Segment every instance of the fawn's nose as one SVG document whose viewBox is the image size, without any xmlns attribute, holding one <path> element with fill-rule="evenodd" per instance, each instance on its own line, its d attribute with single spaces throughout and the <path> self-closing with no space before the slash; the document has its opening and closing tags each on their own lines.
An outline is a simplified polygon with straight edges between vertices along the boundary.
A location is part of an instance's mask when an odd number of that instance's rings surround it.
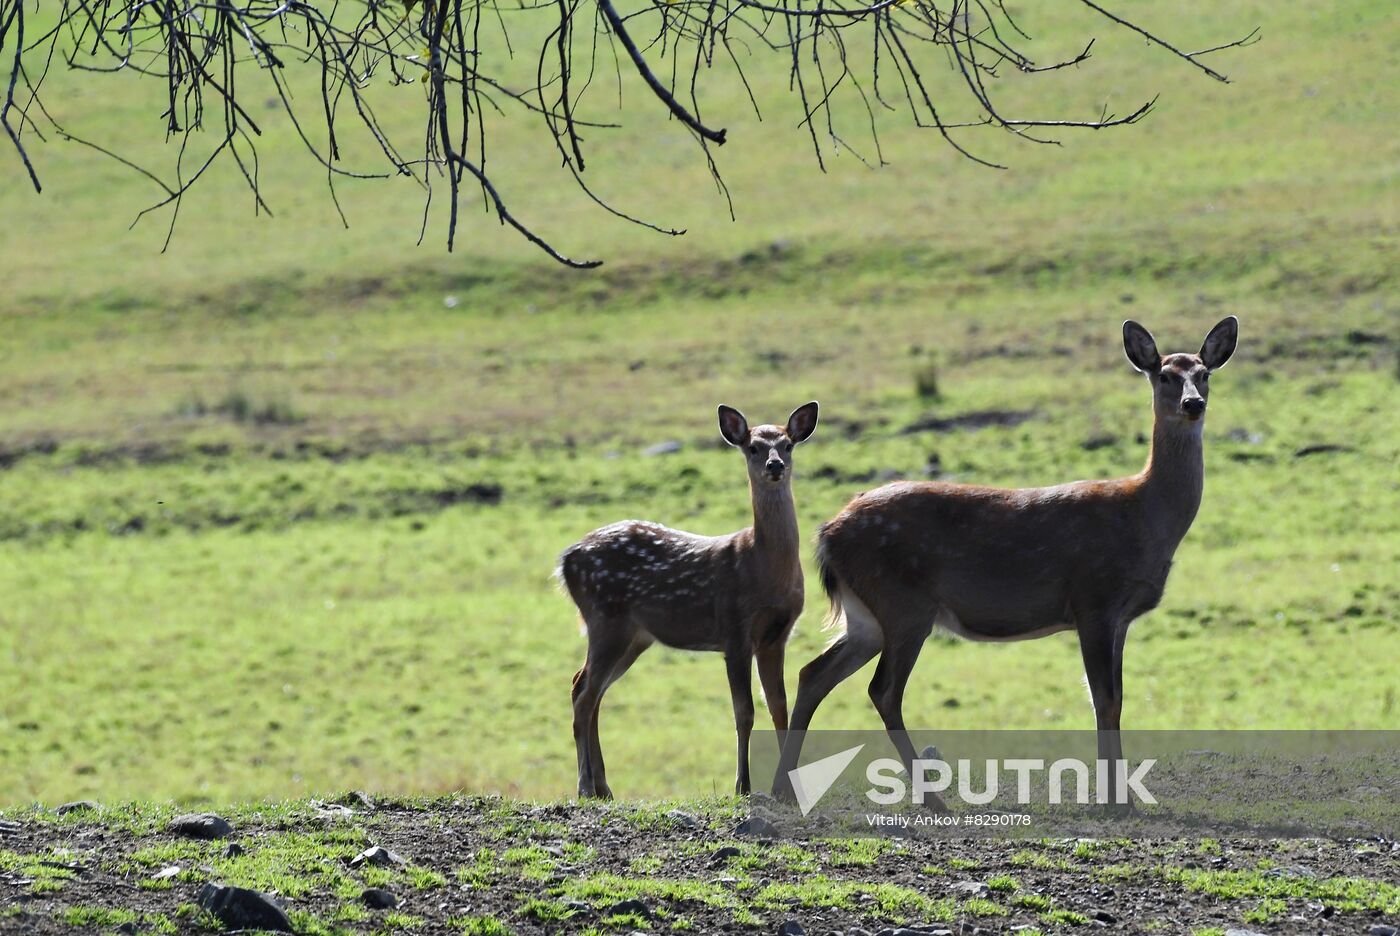
<svg viewBox="0 0 1400 936">
<path fill-rule="evenodd" d="M 1194 397 L 1183 400 L 1182 405 L 1182 409 L 1187 415 L 1195 417 L 1204 413 L 1206 406 L 1206 401 L 1200 397 Z"/>
<path fill-rule="evenodd" d="M 771 460 L 766 463 L 766 469 L 773 478 L 777 478 L 781 476 L 785 469 L 784 463 L 780 460 Z"/>
</svg>

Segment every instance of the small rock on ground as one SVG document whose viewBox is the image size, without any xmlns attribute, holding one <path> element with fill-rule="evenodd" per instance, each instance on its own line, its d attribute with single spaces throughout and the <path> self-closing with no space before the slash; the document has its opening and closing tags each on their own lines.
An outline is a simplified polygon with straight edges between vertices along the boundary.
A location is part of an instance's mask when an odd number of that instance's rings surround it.
<svg viewBox="0 0 1400 936">
<path fill-rule="evenodd" d="M 398 898 L 391 892 L 381 888 L 370 888 L 363 891 L 361 895 L 361 901 L 371 909 L 394 909 L 398 904 Z"/>
<path fill-rule="evenodd" d="M 740 822 L 735 829 L 735 835 L 767 839 L 777 838 L 777 830 L 773 823 L 759 816 L 754 816 Z"/>
<path fill-rule="evenodd" d="M 1368 936 L 1397 936 L 1397 927 L 1383 924 L 1374 924 L 1368 930 Z"/>
<path fill-rule="evenodd" d="M 777 932 L 778 936 L 805 936 L 806 931 L 798 921 L 794 920 L 789 920 L 784 922 L 778 927 Z"/>
<path fill-rule="evenodd" d="M 406 864 L 405 860 L 394 852 L 380 846 L 373 846 L 353 858 L 350 863 L 354 868 L 363 864 L 367 864 L 384 867 L 392 865 L 401 866 Z"/>
<path fill-rule="evenodd" d="M 220 816 L 210 813 L 180 815 L 171 820 L 167 828 L 169 832 L 187 837 L 206 840 L 216 840 L 232 835 L 232 826 Z"/>
<path fill-rule="evenodd" d="M 701 824 L 697 817 L 689 813 L 679 810 L 674 810 L 668 813 L 668 817 L 680 827 L 689 830 L 697 830 L 701 828 Z"/>
<path fill-rule="evenodd" d="M 55 809 L 55 813 L 59 815 L 65 815 L 72 812 L 83 811 L 98 811 L 101 809 L 100 804 L 90 800 L 81 800 L 62 804 Z"/>
<path fill-rule="evenodd" d="M 198 897 L 199 905 L 231 929 L 267 930 L 277 932 L 292 932 L 292 927 L 286 912 L 269 896 L 252 890 L 221 885 L 211 883 L 204 886 Z"/>
<path fill-rule="evenodd" d="M 989 891 L 989 887 L 986 883 L 975 881 L 962 881 L 950 885 L 950 890 L 960 893 L 976 896 L 984 895 Z"/>
<path fill-rule="evenodd" d="M 723 864 L 731 858 L 736 857 L 742 854 L 741 850 L 737 847 L 733 846 L 723 846 L 712 853 L 711 866 L 718 866 Z"/>
<path fill-rule="evenodd" d="M 652 911 L 643 901 L 636 899 L 627 899 L 614 904 L 607 909 L 607 915 L 635 915 L 650 920 L 652 916 Z"/>
</svg>

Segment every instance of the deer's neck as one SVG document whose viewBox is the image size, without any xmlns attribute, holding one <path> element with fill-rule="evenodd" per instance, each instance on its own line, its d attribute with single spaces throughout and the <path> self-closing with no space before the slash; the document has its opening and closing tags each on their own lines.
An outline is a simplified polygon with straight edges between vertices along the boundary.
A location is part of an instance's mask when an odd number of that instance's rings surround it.
<svg viewBox="0 0 1400 936">
<path fill-rule="evenodd" d="M 788 567 L 797 567 L 799 562 L 799 537 L 796 513 L 790 484 L 750 486 L 754 515 L 754 548 L 762 560 L 783 571 L 788 571 Z"/>
<path fill-rule="evenodd" d="M 1160 419 L 1155 423 L 1148 461 L 1143 473 L 1142 494 L 1154 526 L 1174 549 L 1189 529 L 1199 508 L 1203 490 L 1204 466 L 1202 432 L 1204 420 L 1189 424 L 1165 424 Z"/>
</svg>

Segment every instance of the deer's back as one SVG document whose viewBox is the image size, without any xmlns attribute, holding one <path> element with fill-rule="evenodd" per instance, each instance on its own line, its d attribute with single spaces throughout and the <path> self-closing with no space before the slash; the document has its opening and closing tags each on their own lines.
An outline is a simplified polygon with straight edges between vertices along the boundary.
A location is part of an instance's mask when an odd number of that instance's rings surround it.
<svg viewBox="0 0 1400 936">
<path fill-rule="evenodd" d="M 705 537 L 646 521 L 628 520 L 595 530 L 564 552 L 560 564 L 561 578 L 587 622 L 599 619 L 626 619 L 655 640 L 684 649 L 719 649 L 720 637 L 715 622 L 719 609 L 717 602 L 726 592 L 727 569 L 722 554 L 732 537 Z"/>
<path fill-rule="evenodd" d="M 1149 540 L 1135 479 L 1078 482 L 1046 488 L 1004 489 L 933 482 L 901 482 L 858 495 L 818 533 L 824 560 L 867 604 L 913 602 L 943 610 L 946 625 L 973 638 L 1000 639 L 1027 635 L 1035 629 L 1067 626 L 1070 606 L 1131 581 L 1165 579 L 1167 565 L 1145 548 Z"/>
</svg>

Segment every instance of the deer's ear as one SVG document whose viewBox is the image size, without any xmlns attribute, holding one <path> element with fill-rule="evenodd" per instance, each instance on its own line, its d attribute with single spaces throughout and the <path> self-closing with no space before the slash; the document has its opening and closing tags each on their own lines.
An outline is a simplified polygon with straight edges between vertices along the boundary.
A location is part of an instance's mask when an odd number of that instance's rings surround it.
<svg viewBox="0 0 1400 936">
<path fill-rule="evenodd" d="M 1208 369 L 1213 371 L 1223 366 L 1231 357 L 1237 345 L 1238 333 L 1238 319 L 1234 316 L 1229 316 L 1215 325 L 1207 335 L 1200 350 L 1199 355 Z"/>
<path fill-rule="evenodd" d="M 734 446 L 743 446 L 748 441 L 749 429 L 746 419 L 741 412 L 727 405 L 719 405 L 718 410 L 719 427 L 722 437 L 730 444 Z"/>
<path fill-rule="evenodd" d="M 794 444 L 806 441 L 813 433 L 817 425 L 819 405 L 815 400 L 798 408 L 791 413 L 787 423 L 786 430 L 789 437 Z"/>
<path fill-rule="evenodd" d="M 1146 328 L 1133 320 L 1123 322 L 1123 337 L 1125 353 L 1131 364 L 1139 371 L 1144 373 L 1157 371 L 1161 365 L 1161 358 L 1151 334 Z"/>
</svg>

